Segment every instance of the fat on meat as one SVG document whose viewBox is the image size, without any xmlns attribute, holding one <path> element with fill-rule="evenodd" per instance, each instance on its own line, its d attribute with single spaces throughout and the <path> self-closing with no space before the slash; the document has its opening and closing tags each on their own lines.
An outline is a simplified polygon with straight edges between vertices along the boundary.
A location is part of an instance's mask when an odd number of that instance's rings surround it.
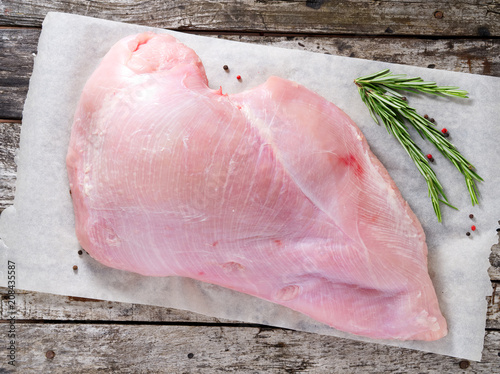
<svg viewBox="0 0 500 374">
<path fill-rule="evenodd" d="M 373 154 L 357 125 L 337 106 L 299 84 L 277 77 L 271 77 L 263 84 L 246 92 L 230 95 L 209 88 L 203 65 L 196 53 L 167 34 L 143 33 L 124 38 L 112 47 L 85 85 L 75 114 L 67 158 L 67 167 L 74 208 L 77 236 L 82 247 L 96 260 L 107 266 L 150 276 L 183 276 L 215 284 L 280 304 L 342 331 L 378 339 L 435 340 L 447 335 L 447 329 L 427 267 L 427 246 L 421 225 L 384 167 Z"/>
</svg>

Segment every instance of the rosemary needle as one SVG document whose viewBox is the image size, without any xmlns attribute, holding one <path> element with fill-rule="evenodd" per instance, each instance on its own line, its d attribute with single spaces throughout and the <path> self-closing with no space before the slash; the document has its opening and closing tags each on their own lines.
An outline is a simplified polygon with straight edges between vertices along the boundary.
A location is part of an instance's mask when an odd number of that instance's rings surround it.
<svg viewBox="0 0 500 374">
<path fill-rule="evenodd" d="M 388 132 L 396 138 L 414 162 L 419 171 L 425 179 L 428 187 L 428 193 L 439 222 L 443 221 L 439 203 L 443 203 L 455 209 L 447 200 L 442 186 L 426 158 L 420 149 L 412 139 L 405 124 L 406 121 L 415 128 L 422 138 L 427 138 L 460 172 L 464 177 L 470 196 L 472 205 L 478 204 L 476 181 L 482 181 L 481 177 L 475 172 L 472 164 L 465 159 L 451 142 L 440 133 L 429 120 L 418 114 L 414 108 L 410 107 L 405 97 L 398 91 L 419 92 L 433 95 L 466 98 L 469 93 L 454 86 L 437 86 L 435 82 L 427 82 L 418 77 L 410 78 L 402 74 L 392 74 L 388 68 L 379 72 L 355 79 L 361 98 L 369 110 L 371 116 L 378 125 L 381 120 Z"/>
</svg>

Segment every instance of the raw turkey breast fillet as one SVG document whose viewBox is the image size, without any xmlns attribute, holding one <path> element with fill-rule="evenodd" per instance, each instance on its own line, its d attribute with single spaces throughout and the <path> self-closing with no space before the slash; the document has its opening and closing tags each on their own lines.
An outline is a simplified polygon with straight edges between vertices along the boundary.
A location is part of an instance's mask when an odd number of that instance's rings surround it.
<svg viewBox="0 0 500 374">
<path fill-rule="evenodd" d="M 203 65 L 196 53 L 169 35 L 144 33 L 124 38 L 112 47 L 85 85 L 75 114 L 67 160 L 67 164 L 75 214 L 77 236 L 81 245 L 94 259 L 108 266 L 149 276 L 183 276 L 218 285 L 277 303 L 302 313 L 339 330 L 378 339 L 435 340 L 446 335 L 447 330 L 427 268 L 427 248 L 423 229 L 384 167 L 372 153 L 362 133 L 349 117 L 335 105 L 297 83 L 276 77 L 249 91 L 230 96 L 209 88 Z"/>
</svg>

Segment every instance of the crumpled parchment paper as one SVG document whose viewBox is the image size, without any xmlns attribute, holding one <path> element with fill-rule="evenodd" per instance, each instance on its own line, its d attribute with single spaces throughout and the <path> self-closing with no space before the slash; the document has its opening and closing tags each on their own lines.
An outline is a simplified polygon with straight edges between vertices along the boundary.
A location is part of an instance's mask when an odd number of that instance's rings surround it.
<svg viewBox="0 0 500 374">
<path fill-rule="evenodd" d="M 500 175 L 499 169 L 500 109 L 496 92 L 500 91 L 500 78 L 435 70 L 242 43 L 172 32 L 174 36 L 196 51 L 202 59 L 212 88 L 223 87 L 224 92 L 235 93 L 255 86 L 275 75 L 296 81 L 317 92 L 343 109 L 361 128 L 374 152 L 384 164 L 424 226 L 429 248 L 429 270 L 450 330 L 448 337 L 434 342 L 375 341 L 340 332 L 284 307 L 216 286 L 178 277 L 162 278 L 145 277 L 105 267 L 88 256 L 78 256 L 79 245 L 74 232 L 73 211 L 65 165 L 65 159 L 74 111 L 83 85 L 109 48 L 122 37 L 151 28 L 59 13 L 49 13 L 45 19 L 23 115 L 15 204 L 3 212 L 0 222 L 1 286 L 7 286 L 7 260 L 17 264 L 17 288 L 49 293 L 179 308 L 212 316 L 410 348 L 480 361 L 484 338 L 487 296 L 492 290 L 487 272 L 490 248 L 496 241 L 495 229 L 500 213 L 498 194 Z M 439 126 L 448 128 L 453 142 L 476 167 L 485 182 L 480 184 L 481 204 L 472 208 L 462 175 L 427 143 L 414 134 L 425 153 L 434 153 L 436 171 L 452 204 L 460 208 L 458 212 L 443 206 L 443 225 L 437 222 L 428 197 L 426 185 L 410 159 L 385 129 L 374 124 L 358 95 L 353 79 L 388 67 L 397 72 L 436 81 L 441 85 L 457 85 L 470 92 L 470 99 L 446 99 L 409 95 L 412 106 L 436 119 Z M 465 234 L 473 223 L 478 228 L 469 238 Z M 221 69 L 224 64 L 230 65 L 230 74 Z M 235 80 L 236 75 L 242 75 L 242 81 Z M 470 212 L 475 215 L 474 221 L 469 219 Z M 71 269 L 76 263 L 78 271 Z"/>
</svg>

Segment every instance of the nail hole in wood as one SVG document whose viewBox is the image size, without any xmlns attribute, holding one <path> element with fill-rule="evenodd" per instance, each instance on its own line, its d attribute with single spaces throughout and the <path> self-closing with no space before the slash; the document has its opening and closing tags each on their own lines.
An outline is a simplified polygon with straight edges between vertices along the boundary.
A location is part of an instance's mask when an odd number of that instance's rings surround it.
<svg viewBox="0 0 500 374">
<path fill-rule="evenodd" d="M 55 356 L 55 352 L 52 350 L 48 350 L 45 355 L 47 359 L 53 359 Z"/>
<path fill-rule="evenodd" d="M 462 369 L 466 369 L 470 366 L 470 362 L 466 360 L 462 360 L 461 362 L 460 360 L 459 367 Z"/>
</svg>

